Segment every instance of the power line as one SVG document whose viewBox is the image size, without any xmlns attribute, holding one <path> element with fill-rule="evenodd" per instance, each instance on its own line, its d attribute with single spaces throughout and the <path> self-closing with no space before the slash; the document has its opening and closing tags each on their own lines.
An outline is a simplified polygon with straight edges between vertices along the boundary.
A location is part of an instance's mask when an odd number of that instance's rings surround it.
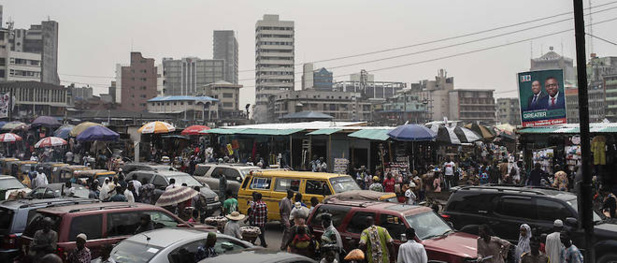
<svg viewBox="0 0 617 263">
<path fill-rule="evenodd" d="M 599 37 L 596 36 L 591 34 L 592 33 L 585 33 L 588 35 L 592 37 L 608 43 L 614 45 L 616 45 L 617 47 L 617 43 L 607 40 L 603 38 Z"/>
</svg>

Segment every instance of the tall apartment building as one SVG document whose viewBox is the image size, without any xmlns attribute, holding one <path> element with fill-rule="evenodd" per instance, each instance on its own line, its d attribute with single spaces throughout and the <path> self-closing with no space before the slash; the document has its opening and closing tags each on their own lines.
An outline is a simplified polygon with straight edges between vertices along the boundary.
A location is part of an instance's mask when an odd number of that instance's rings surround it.
<svg viewBox="0 0 617 263">
<path fill-rule="evenodd" d="M 215 30 L 213 34 L 213 58 L 216 60 L 225 60 L 224 80 L 230 83 L 234 84 L 238 84 L 238 80 L 239 51 L 238 42 L 236 38 L 234 30 Z"/>
<path fill-rule="evenodd" d="M 564 74 L 564 80 L 567 82 L 576 82 L 576 73 L 573 64 L 573 59 L 563 56 L 553 51 L 553 47 L 549 47 L 549 52 L 545 53 L 545 54 L 538 58 L 532 58 L 530 61 L 530 71 L 546 70 L 551 69 L 562 69 Z"/>
<path fill-rule="evenodd" d="M 454 90 L 454 82 L 453 77 L 448 77 L 446 70 L 440 69 L 434 80 L 423 80 L 418 83 L 412 83 L 410 88 L 414 91 L 419 93 L 423 101 L 427 101 L 427 108 L 429 112 L 429 116 L 428 119 L 433 120 L 441 120 L 445 117 L 453 119 L 449 117 L 450 112 L 449 109 L 449 92 Z"/>
<path fill-rule="evenodd" d="M 379 99 L 384 100 L 391 97 L 406 88 L 406 83 L 402 82 L 386 81 L 375 81 L 375 76 L 362 69 L 361 73 L 350 74 L 350 81 L 340 81 L 333 84 L 333 90 L 344 92 L 358 92 L 367 98 L 372 99 Z"/>
<path fill-rule="evenodd" d="M 487 124 L 494 124 L 496 121 L 496 104 L 493 96 L 494 90 L 474 89 L 456 89 L 449 92 L 449 119 L 454 120 L 460 120 L 467 123 L 479 121 L 479 122 Z"/>
<path fill-rule="evenodd" d="M 521 124 L 521 116 L 519 98 L 497 98 L 497 121 L 503 123 L 507 123 L 516 126 Z"/>
<path fill-rule="evenodd" d="M 196 57 L 188 57 L 175 60 L 172 58 L 163 58 L 162 64 L 163 68 L 162 82 L 164 87 L 162 92 L 164 96 L 192 96 L 197 92 L 198 88 L 217 81 L 224 79 L 225 65 L 225 61 L 220 59 L 200 59 Z"/>
<path fill-rule="evenodd" d="M 131 52 L 131 61 L 129 66 L 124 66 L 118 65 L 116 72 L 116 81 L 115 102 L 119 104 L 119 109 L 126 111 L 143 112 L 147 111 L 147 101 L 157 96 L 157 69 L 152 58 L 144 58 L 140 52 Z"/>
<path fill-rule="evenodd" d="M 603 85 L 605 89 L 606 96 L 605 101 L 606 99 L 606 107 L 605 116 L 609 121 L 613 122 L 617 121 L 617 74 L 613 74 L 609 75 L 605 75 L 603 78 Z"/>
<path fill-rule="evenodd" d="M 285 21 L 279 20 L 279 15 L 264 15 L 262 20 L 257 21 L 255 29 L 255 46 L 256 50 L 255 59 L 256 81 L 255 85 L 256 89 L 256 105 L 254 109 L 254 119 L 258 122 L 269 122 L 274 121 L 274 117 L 268 109 L 269 97 L 279 91 L 293 91 L 295 79 L 294 70 L 294 50 L 295 34 L 293 21 Z"/>
</svg>

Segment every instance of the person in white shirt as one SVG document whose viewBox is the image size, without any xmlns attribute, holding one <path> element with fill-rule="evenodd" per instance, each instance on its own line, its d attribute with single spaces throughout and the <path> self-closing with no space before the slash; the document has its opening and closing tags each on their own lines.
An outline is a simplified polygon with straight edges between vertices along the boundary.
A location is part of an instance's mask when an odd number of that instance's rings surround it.
<svg viewBox="0 0 617 263">
<path fill-rule="evenodd" d="M 106 201 L 110 196 L 109 195 L 110 190 L 109 183 L 109 178 L 105 178 L 105 180 L 102 187 L 101 188 L 99 195 L 99 199 L 102 201 Z"/>
<path fill-rule="evenodd" d="M 128 188 L 125 189 L 127 190 L 124 190 L 123 194 L 126 198 L 129 203 L 135 203 L 135 198 L 131 190 L 131 188 L 135 188 L 134 187 L 131 183 L 130 185 L 129 183 Z"/>
<path fill-rule="evenodd" d="M 30 158 L 30 161 L 37 161 L 38 163 L 39 159 L 37 155 L 33 153 Z"/>
<path fill-rule="evenodd" d="M 416 236 L 414 228 L 407 228 L 405 232 L 406 232 L 406 236 L 408 240 L 406 243 L 400 245 L 397 258 L 397 263 L 427 263 L 428 260 L 426 251 L 423 245 L 415 241 L 415 236 Z"/>
<path fill-rule="evenodd" d="M 413 188 L 410 184 L 409 190 L 408 188 L 405 192 L 406 204 L 413 205 L 415 204 L 416 200 L 417 199 L 415 194 L 413 191 L 413 190 L 415 187 L 415 183 L 411 182 L 412 185 L 413 183 Z"/>
<path fill-rule="evenodd" d="M 37 170 L 39 170 L 37 176 L 36 175 L 34 186 L 39 187 L 43 187 L 47 185 L 48 184 L 48 180 L 45 173 L 43 172 L 43 168 L 41 167 Z"/>
<path fill-rule="evenodd" d="M 545 248 L 546 253 L 550 260 L 550 262 L 563 262 L 561 258 L 561 251 L 564 250 L 564 246 L 561 241 L 560 234 L 563 228 L 563 221 L 558 219 L 554 221 L 554 232 L 548 235 L 546 239 Z"/>
<path fill-rule="evenodd" d="M 446 190 L 453 186 L 454 178 L 454 172 L 456 168 L 456 164 L 455 163 L 451 161 L 450 157 L 448 157 L 448 161 L 444 163 L 443 168 L 445 178 L 444 182 L 445 188 Z"/>
<path fill-rule="evenodd" d="M 137 175 L 134 174 L 132 177 L 132 180 L 129 182 L 132 183 L 135 189 L 135 194 L 138 196 L 140 196 L 139 190 L 142 185 L 140 181 L 137 179 Z"/>
<path fill-rule="evenodd" d="M 172 177 L 169 181 L 169 185 L 167 186 L 165 190 L 167 190 L 175 188 L 175 179 L 173 178 Z"/>
</svg>

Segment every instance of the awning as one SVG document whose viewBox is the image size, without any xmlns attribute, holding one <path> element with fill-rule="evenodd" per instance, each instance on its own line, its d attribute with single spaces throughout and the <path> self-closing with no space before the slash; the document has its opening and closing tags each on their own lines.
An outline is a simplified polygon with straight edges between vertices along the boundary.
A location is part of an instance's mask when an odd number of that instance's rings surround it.
<svg viewBox="0 0 617 263">
<path fill-rule="evenodd" d="M 245 130 L 243 129 L 230 129 L 220 128 L 217 128 L 213 129 L 205 130 L 198 133 L 203 134 L 214 134 L 227 135 L 231 135 L 235 134 L 240 131 Z"/>
<path fill-rule="evenodd" d="M 278 136 L 286 136 L 303 130 L 305 129 L 242 129 L 242 130 L 234 134 L 255 135 Z"/>
<path fill-rule="evenodd" d="M 308 135 L 330 135 L 339 131 L 344 130 L 340 128 L 328 128 L 326 129 L 322 129 L 316 130 L 307 134 Z"/>
<path fill-rule="evenodd" d="M 385 141 L 389 138 L 388 133 L 393 129 L 363 129 L 350 134 L 348 136 L 353 138 L 364 139 L 372 140 Z"/>
<path fill-rule="evenodd" d="M 560 128 L 558 127 L 531 127 L 529 128 L 528 128 L 517 130 L 518 133 L 525 134 L 540 134 L 551 133 Z"/>
</svg>

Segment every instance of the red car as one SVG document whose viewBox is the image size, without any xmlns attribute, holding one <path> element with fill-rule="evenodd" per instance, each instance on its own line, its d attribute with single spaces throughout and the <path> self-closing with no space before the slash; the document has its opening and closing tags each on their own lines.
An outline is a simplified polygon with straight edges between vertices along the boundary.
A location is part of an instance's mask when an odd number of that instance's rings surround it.
<svg viewBox="0 0 617 263">
<path fill-rule="evenodd" d="M 465 233 L 455 232 L 441 217 L 434 213 L 432 209 L 422 206 L 416 206 L 373 201 L 335 201 L 318 205 L 309 218 L 308 223 L 313 229 L 317 239 L 324 233 L 320 218 L 322 213 L 328 213 L 332 215 L 332 222 L 341 235 L 345 250 L 349 251 L 358 247 L 360 236 L 363 230 L 368 227 L 366 218 L 370 216 L 374 218 L 375 224 L 386 228 L 394 240 L 396 254 L 401 243 L 401 236 L 407 228 L 412 227 L 416 230 L 415 240 L 425 246 L 429 260 L 435 260 L 454 263 L 477 259 L 477 236 Z"/>
<path fill-rule="evenodd" d="M 91 250 L 92 258 L 98 257 L 102 246 L 106 244 L 115 244 L 133 235 L 140 223 L 140 215 L 149 215 L 154 228 L 177 227 L 197 228 L 207 231 L 217 231 L 213 227 L 202 225 L 193 225 L 184 221 L 168 211 L 160 207 L 138 203 L 131 204 L 124 202 L 108 202 L 102 203 L 66 206 L 40 209 L 29 219 L 29 223 L 20 239 L 23 253 L 28 253 L 29 247 L 35 232 L 43 227 L 42 220 L 47 216 L 53 221 L 52 229 L 58 233 L 57 254 L 64 258 L 76 247 L 76 236 L 81 233 L 85 233 L 88 239 L 86 245 Z"/>
</svg>

